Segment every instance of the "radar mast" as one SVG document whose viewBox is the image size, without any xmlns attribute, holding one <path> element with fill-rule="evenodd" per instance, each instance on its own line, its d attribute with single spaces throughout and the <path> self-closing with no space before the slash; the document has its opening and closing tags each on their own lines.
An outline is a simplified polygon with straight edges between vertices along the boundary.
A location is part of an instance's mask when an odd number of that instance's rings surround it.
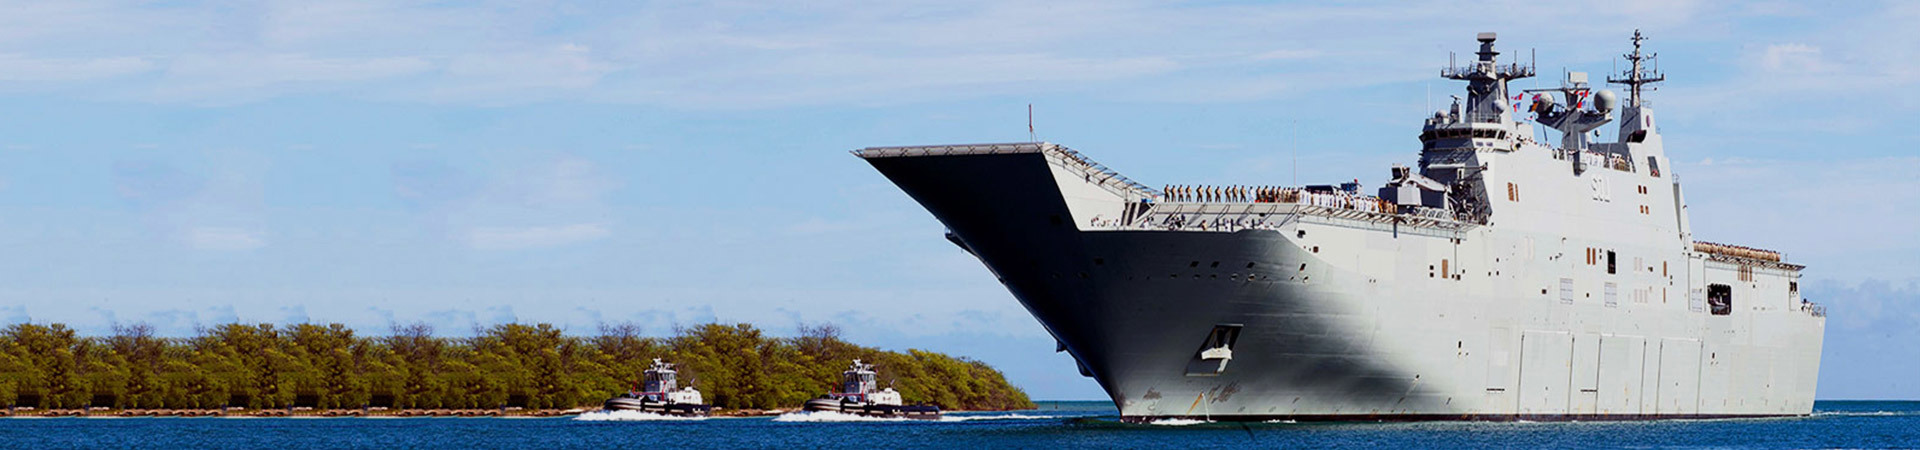
<svg viewBox="0 0 1920 450">
<path fill-rule="evenodd" d="M 1507 99 L 1508 81 L 1534 76 L 1535 70 L 1531 64 L 1524 65 L 1517 62 L 1501 65 L 1497 62 L 1500 52 L 1495 50 L 1496 33 L 1484 32 L 1475 36 L 1480 45 L 1476 53 L 1477 59 L 1467 66 L 1456 66 L 1451 60 L 1440 76 L 1445 78 L 1469 82 L 1465 121 L 1480 123 L 1506 123 L 1511 121 Z"/>
<path fill-rule="evenodd" d="M 1658 53 L 1645 54 L 1641 52 L 1642 42 L 1646 39 L 1637 28 L 1631 40 L 1634 48 L 1632 53 L 1622 56 L 1631 63 L 1629 68 L 1616 77 L 1609 77 L 1607 81 L 1612 84 L 1617 84 L 1629 86 L 1629 96 L 1627 106 L 1632 107 L 1642 106 L 1644 102 L 1643 91 L 1651 91 L 1656 89 L 1650 84 L 1664 81 L 1664 74 L 1658 70 L 1657 59 Z M 1646 63 L 1652 63 L 1652 68 L 1647 67 Z"/>
</svg>

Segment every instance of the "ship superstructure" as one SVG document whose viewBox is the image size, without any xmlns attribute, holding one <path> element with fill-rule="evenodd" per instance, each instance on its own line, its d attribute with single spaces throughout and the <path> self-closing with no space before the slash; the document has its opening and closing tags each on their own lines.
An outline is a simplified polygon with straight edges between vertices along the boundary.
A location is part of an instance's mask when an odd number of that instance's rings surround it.
<svg viewBox="0 0 1920 450">
<path fill-rule="evenodd" d="M 1825 322 L 1825 310 L 1799 297 L 1800 269 L 1772 251 L 1696 241 L 1691 234 L 1685 202 L 1645 93 L 1664 76 L 1649 66 L 1636 31 L 1627 69 L 1609 81 L 1629 87 L 1624 102 L 1575 71 L 1556 88 L 1514 93 L 1508 82 L 1536 75 L 1532 65 L 1500 62 L 1493 33 L 1480 34 L 1477 58 L 1440 74 L 1467 83 L 1467 96 L 1424 120 L 1417 167 L 1394 167 L 1378 195 L 1363 195 L 1357 182 L 1334 186 L 1144 186 L 1062 146 L 1045 142 L 940 146 L 874 147 L 855 151 L 945 224 L 948 239 L 979 258 L 1107 392 L 1127 420 L 1179 417 L 1250 420 L 1622 419 L 1807 415 L 1811 410 Z M 1594 142 L 1594 131 L 1611 124 L 1617 127 L 1615 142 Z M 1557 143 L 1536 137 L 1536 123 L 1559 134 Z"/>
</svg>

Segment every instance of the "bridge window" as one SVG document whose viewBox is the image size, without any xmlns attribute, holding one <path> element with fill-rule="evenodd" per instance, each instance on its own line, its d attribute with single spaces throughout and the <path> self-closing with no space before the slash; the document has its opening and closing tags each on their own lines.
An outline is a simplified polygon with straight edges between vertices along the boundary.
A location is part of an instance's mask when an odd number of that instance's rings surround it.
<svg viewBox="0 0 1920 450">
<path fill-rule="evenodd" d="M 1730 315 L 1732 308 L 1732 291 L 1730 285 L 1718 284 L 1711 284 L 1708 288 L 1708 304 L 1712 315 Z"/>
</svg>

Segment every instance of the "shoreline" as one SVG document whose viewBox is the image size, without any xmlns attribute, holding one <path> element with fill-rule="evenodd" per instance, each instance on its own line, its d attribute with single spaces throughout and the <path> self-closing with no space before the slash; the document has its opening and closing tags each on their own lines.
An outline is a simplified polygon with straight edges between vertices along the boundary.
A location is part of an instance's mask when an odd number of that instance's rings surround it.
<svg viewBox="0 0 1920 450">
<path fill-rule="evenodd" d="M 103 408 L 71 409 L 0 409 L 0 419 L 13 418 L 126 418 L 159 417 L 298 418 L 431 418 L 454 417 L 507 417 L 548 418 L 574 416 L 603 410 L 597 408 L 547 409 L 521 409 L 517 408 L 497 409 L 359 409 L 248 409 L 238 408 L 216 409 L 125 409 Z M 738 418 L 771 417 L 800 410 L 800 408 L 767 410 L 747 409 L 716 411 L 708 417 L 721 418 Z M 945 413 L 982 412 L 982 410 L 941 410 Z"/>
<path fill-rule="evenodd" d="M 85 409 L 22 409 L 0 410 L 0 418 L 50 418 L 69 417 L 94 418 L 183 417 L 232 417 L 261 418 L 284 417 L 315 417 L 319 418 L 360 417 L 404 418 L 423 417 L 559 417 L 577 415 L 598 409 L 453 409 L 449 408 L 435 409 L 248 409 L 237 408 L 217 409 L 142 409 L 89 408 Z"/>
</svg>

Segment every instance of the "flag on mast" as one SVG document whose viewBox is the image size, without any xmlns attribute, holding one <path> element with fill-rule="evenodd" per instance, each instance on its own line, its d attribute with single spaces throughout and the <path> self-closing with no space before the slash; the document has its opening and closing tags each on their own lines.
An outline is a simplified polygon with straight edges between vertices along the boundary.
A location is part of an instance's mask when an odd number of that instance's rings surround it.
<svg viewBox="0 0 1920 450">
<path fill-rule="evenodd" d="M 1035 141 L 1035 132 L 1033 124 L 1033 110 L 1031 102 L 1028 106 L 1028 121 L 1029 127 L 1030 141 Z"/>
</svg>

